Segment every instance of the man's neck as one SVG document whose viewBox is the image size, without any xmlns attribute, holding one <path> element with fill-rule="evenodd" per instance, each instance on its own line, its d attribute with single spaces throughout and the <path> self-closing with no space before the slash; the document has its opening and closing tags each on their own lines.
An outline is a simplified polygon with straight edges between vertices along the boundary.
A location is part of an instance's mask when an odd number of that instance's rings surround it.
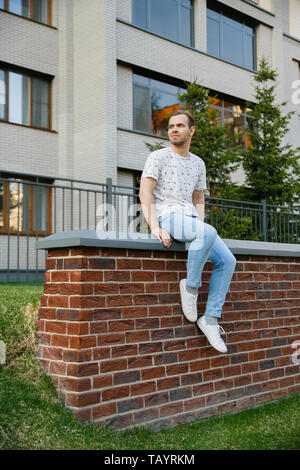
<svg viewBox="0 0 300 470">
<path fill-rule="evenodd" d="M 189 157 L 189 145 L 187 146 L 179 146 L 171 145 L 171 147 L 174 153 L 178 154 L 184 157 Z"/>
</svg>

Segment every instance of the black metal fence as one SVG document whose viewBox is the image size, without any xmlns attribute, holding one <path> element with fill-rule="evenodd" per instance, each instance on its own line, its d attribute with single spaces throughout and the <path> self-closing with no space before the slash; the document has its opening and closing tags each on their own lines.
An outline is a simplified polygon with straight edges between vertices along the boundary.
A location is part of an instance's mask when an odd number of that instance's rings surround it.
<svg viewBox="0 0 300 470">
<path fill-rule="evenodd" d="M 44 277 L 46 254 L 43 250 L 35 250 L 35 244 L 38 239 L 56 232 L 84 229 L 110 230 L 120 232 L 148 232 L 149 229 L 142 213 L 138 195 L 139 188 L 126 186 L 113 185 L 111 179 L 106 179 L 106 184 L 80 180 L 63 178 L 50 179 L 43 176 L 32 175 L 32 179 L 25 175 L 10 173 L 10 178 L 0 177 L 0 280 L 7 281 L 38 280 Z M 222 238 L 232 238 L 287 243 L 300 243 L 300 207 L 278 206 L 268 204 L 264 201 L 256 203 L 211 197 L 207 197 L 205 207 L 205 221 L 215 227 Z"/>
</svg>

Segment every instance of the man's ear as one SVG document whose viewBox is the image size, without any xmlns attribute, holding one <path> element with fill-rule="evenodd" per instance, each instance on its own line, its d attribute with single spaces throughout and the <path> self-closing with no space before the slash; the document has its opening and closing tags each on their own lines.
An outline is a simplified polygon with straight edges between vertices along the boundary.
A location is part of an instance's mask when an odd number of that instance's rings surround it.
<svg viewBox="0 0 300 470">
<path fill-rule="evenodd" d="M 190 136 L 192 137 L 194 134 L 196 130 L 196 127 L 194 126 L 193 125 L 190 129 Z"/>
</svg>

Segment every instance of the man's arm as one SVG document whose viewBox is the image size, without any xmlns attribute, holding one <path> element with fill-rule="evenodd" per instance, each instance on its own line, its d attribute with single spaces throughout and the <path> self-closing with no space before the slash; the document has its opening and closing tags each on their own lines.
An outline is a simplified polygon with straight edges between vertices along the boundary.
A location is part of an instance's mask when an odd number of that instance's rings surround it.
<svg viewBox="0 0 300 470">
<path fill-rule="evenodd" d="M 155 205 L 153 200 L 153 196 L 152 192 L 158 182 L 154 178 L 146 177 L 141 178 L 139 196 L 143 213 L 153 235 L 155 235 L 167 248 L 171 246 L 172 240 L 169 233 L 163 229 L 159 226 L 158 219 L 156 214 Z"/>
<path fill-rule="evenodd" d="M 194 205 L 201 220 L 202 221 L 204 221 L 205 207 L 205 203 L 204 190 L 195 190 L 192 195 L 192 201 Z"/>
</svg>

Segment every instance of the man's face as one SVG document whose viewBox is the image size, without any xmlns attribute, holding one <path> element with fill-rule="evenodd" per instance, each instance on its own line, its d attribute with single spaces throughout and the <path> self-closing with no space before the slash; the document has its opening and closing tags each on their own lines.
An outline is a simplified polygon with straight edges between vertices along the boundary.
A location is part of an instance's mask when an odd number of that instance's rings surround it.
<svg viewBox="0 0 300 470">
<path fill-rule="evenodd" d="M 169 139 L 172 145 L 180 145 L 184 144 L 189 141 L 194 133 L 195 129 L 194 127 L 189 128 L 189 121 L 187 115 L 178 115 L 170 118 L 169 122 L 168 133 Z"/>
</svg>

